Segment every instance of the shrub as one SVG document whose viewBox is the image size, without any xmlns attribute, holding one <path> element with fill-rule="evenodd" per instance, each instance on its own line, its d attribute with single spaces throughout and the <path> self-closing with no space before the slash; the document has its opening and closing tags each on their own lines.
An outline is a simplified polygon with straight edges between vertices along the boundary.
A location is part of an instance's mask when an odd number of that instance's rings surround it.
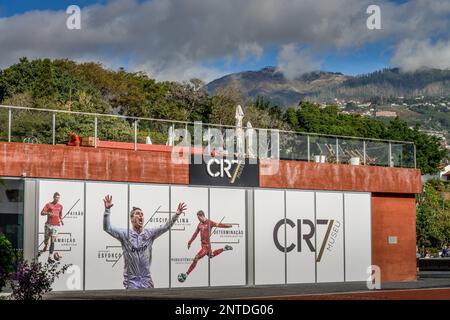
<svg viewBox="0 0 450 320">
<path fill-rule="evenodd" d="M 17 272 L 13 273 L 11 278 L 12 298 L 18 300 L 41 300 L 43 295 L 52 290 L 51 286 L 57 277 L 65 273 L 70 265 L 65 265 L 60 268 L 60 262 L 50 262 L 42 263 L 36 258 L 30 262 L 22 259 L 19 264 Z"/>
<path fill-rule="evenodd" d="M 9 277 L 10 273 L 14 270 L 15 256 L 13 248 L 10 241 L 2 234 L 0 232 L 0 293 L 2 289 L 6 284 L 6 282 Z"/>
</svg>

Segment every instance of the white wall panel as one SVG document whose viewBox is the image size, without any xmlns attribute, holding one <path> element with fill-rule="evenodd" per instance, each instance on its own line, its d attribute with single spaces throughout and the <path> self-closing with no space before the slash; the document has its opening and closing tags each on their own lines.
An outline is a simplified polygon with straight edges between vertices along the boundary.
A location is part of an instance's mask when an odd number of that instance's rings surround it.
<svg viewBox="0 0 450 320">
<path fill-rule="evenodd" d="M 344 193 L 345 200 L 344 204 L 345 214 L 345 249 L 346 281 L 365 281 L 370 276 L 366 272 L 371 263 L 371 196 L 367 193 Z"/>
<path fill-rule="evenodd" d="M 344 234 L 343 211 L 343 193 L 334 192 L 316 192 L 316 225 L 317 247 L 316 253 L 317 271 L 317 282 L 340 282 L 344 281 Z"/>
<path fill-rule="evenodd" d="M 285 284 L 285 253 L 275 246 L 274 236 L 282 246 L 285 247 L 284 204 L 284 191 L 274 190 L 255 190 L 254 196 L 255 202 L 255 284 Z M 283 219 L 283 224 L 279 227 L 278 232 L 274 233 L 275 226 Z"/>
<path fill-rule="evenodd" d="M 59 227 L 59 231 L 56 238 L 55 251 L 62 256 L 61 265 L 70 264 L 72 265 L 65 274 L 56 279 L 52 287 L 54 291 L 69 290 L 79 290 L 83 289 L 83 256 L 84 234 L 84 183 L 80 182 L 54 181 L 52 180 L 44 180 L 39 182 L 39 206 L 37 214 L 39 215 L 39 232 L 38 237 L 39 251 L 42 251 L 44 246 L 44 226 L 48 216 L 41 216 L 40 213 L 47 203 L 53 201 L 53 196 L 56 191 L 60 194 L 60 199 L 59 203 L 63 206 L 63 221 L 64 225 Z M 49 241 L 47 252 L 42 252 L 39 261 L 45 263 L 49 255 L 50 242 Z"/>
<path fill-rule="evenodd" d="M 315 222 L 314 218 L 315 214 L 314 191 L 286 191 L 286 215 L 288 222 L 286 226 L 287 234 L 287 249 L 294 248 L 287 253 L 287 283 L 315 283 Z"/>
<path fill-rule="evenodd" d="M 188 277 L 185 282 L 181 283 L 178 280 L 178 275 L 187 271 L 194 258 L 201 248 L 200 233 L 193 242 L 189 250 L 187 247 L 188 241 L 190 240 L 198 225 L 199 221 L 196 214 L 199 210 L 203 210 L 207 218 L 208 216 L 208 188 L 172 186 L 171 189 L 171 203 L 172 211 L 176 210 L 178 203 L 183 202 L 187 205 L 187 210 L 185 214 L 180 217 L 178 222 L 174 226 L 171 231 L 171 287 L 193 287 L 208 286 L 208 255 L 199 260 L 196 267 Z"/>
<path fill-rule="evenodd" d="M 136 184 L 130 186 L 130 209 L 134 206 L 142 209 L 144 214 L 145 228 L 159 228 L 168 222 L 171 215 L 169 211 L 169 186 Z M 155 288 L 169 288 L 169 231 L 160 236 L 153 242 L 152 249 L 152 254 L 151 275 Z"/>
<path fill-rule="evenodd" d="M 232 228 L 215 228 L 211 235 L 211 241 L 212 251 L 222 248 L 226 245 L 230 245 L 233 249 L 228 251 L 224 251 L 210 260 L 210 281 L 212 286 L 241 285 L 246 285 L 246 265 L 245 230 L 246 198 L 244 189 L 210 188 L 210 219 L 218 223 L 231 224 Z"/>
<path fill-rule="evenodd" d="M 120 289 L 124 288 L 123 281 L 124 261 L 122 252 L 121 243 L 103 230 L 104 203 L 103 200 L 106 195 L 111 195 L 114 206 L 111 209 L 111 225 L 115 227 L 128 231 L 128 186 L 125 184 L 111 183 L 86 183 L 86 290 Z"/>
</svg>

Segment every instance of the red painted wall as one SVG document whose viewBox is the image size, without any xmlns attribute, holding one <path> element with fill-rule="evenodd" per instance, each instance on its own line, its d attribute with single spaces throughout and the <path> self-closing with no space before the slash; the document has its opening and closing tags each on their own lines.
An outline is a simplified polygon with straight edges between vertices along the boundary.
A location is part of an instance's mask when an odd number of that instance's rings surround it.
<svg viewBox="0 0 450 320">
<path fill-rule="evenodd" d="M 152 150 L 138 151 L 123 149 L 80 147 L 68 147 L 64 145 L 41 145 L 18 143 L 6 143 L 0 142 L 0 176 L 20 176 L 24 174 L 29 177 L 114 181 L 178 184 L 189 184 L 189 169 L 187 164 L 179 164 L 172 162 L 170 147 L 152 146 Z M 272 175 L 260 174 L 260 186 L 270 188 L 284 188 L 347 191 L 395 193 L 419 193 L 421 189 L 420 170 L 413 169 L 342 165 L 280 160 L 278 171 Z M 261 173 L 274 163 L 269 160 L 261 160 Z"/>
<path fill-rule="evenodd" d="M 260 187 L 277 188 L 310 189 L 321 190 L 334 190 L 357 191 L 391 193 L 421 193 L 421 181 L 420 170 L 416 169 L 396 168 L 369 166 L 357 166 L 341 164 L 324 164 L 309 162 L 280 160 L 278 163 L 278 169 L 274 175 L 260 175 Z M 261 160 L 261 171 L 276 167 L 272 160 Z"/>
<path fill-rule="evenodd" d="M 372 264 L 377 265 L 381 268 L 381 282 L 416 280 L 416 212 L 415 199 L 414 195 L 398 194 L 399 195 L 373 193 L 372 196 Z M 388 236 L 397 236 L 397 244 L 388 244 Z"/>
<path fill-rule="evenodd" d="M 41 145 L 18 143 L 0 143 L 0 176 L 23 176 L 30 177 L 91 180 L 158 183 L 179 184 L 189 184 L 188 166 L 184 164 L 176 164 L 171 161 L 171 153 L 163 151 L 135 151 L 115 149 L 106 149 L 87 147 L 68 147 L 64 145 Z"/>
</svg>

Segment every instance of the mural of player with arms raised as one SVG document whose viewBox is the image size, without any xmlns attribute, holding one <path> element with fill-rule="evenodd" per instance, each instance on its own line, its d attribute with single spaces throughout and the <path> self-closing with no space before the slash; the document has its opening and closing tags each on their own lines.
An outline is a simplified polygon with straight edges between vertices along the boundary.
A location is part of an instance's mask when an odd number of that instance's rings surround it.
<svg viewBox="0 0 450 320">
<path fill-rule="evenodd" d="M 130 218 L 132 226 L 132 230 L 119 229 L 111 226 L 110 220 L 111 208 L 113 207 L 112 196 L 108 195 L 103 199 L 105 210 L 103 218 L 103 230 L 121 242 L 124 260 L 124 279 L 123 284 L 126 289 L 132 289 L 153 288 L 154 286 L 151 276 L 150 268 L 152 260 L 152 246 L 154 241 L 160 236 L 171 228 L 178 218 L 187 208 L 184 203 L 179 203 L 176 213 L 170 219 L 166 224 L 158 228 L 144 228 L 144 213 L 140 208 L 134 207 L 130 213 Z"/>
</svg>

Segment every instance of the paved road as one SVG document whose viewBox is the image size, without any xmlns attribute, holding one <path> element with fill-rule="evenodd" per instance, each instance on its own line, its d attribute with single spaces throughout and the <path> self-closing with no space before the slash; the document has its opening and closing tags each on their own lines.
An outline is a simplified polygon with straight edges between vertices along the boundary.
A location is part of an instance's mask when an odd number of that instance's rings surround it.
<svg viewBox="0 0 450 320">
<path fill-rule="evenodd" d="M 450 288 L 436 288 L 434 289 L 418 289 L 379 291 L 356 292 L 338 293 L 330 294 L 330 293 L 310 295 L 290 295 L 268 296 L 261 298 L 254 298 L 260 300 L 450 300 Z"/>
<path fill-rule="evenodd" d="M 188 290 L 183 288 L 143 290 L 84 291 L 72 292 L 53 292 L 46 295 L 44 299 L 104 299 L 108 300 L 125 299 L 141 300 L 154 299 L 266 299 L 352 299 L 450 299 L 450 272 L 428 272 L 420 274 L 418 281 L 387 283 L 382 285 L 381 291 L 368 291 L 365 282 L 309 284 L 241 287 L 188 288 Z"/>
</svg>

